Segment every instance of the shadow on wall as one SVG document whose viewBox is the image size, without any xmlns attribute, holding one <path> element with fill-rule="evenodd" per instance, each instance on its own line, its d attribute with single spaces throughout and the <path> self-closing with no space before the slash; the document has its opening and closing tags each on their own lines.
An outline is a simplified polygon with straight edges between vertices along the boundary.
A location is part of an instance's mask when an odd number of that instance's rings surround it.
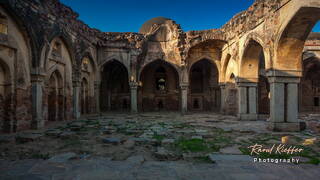
<svg viewBox="0 0 320 180">
<path fill-rule="evenodd" d="M 105 64 L 101 75 L 101 82 L 100 101 L 100 105 L 101 111 L 105 112 L 106 111 L 129 111 L 130 109 L 130 96 L 129 87 L 128 72 L 126 68 L 122 63 L 117 60 L 112 60 Z"/>
<path fill-rule="evenodd" d="M 202 59 L 193 64 L 189 72 L 189 80 L 190 86 L 189 84 L 188 106 L 189 111 L 211 111 L 218 112 L 220 109 L 220 88 L 218 83 L 219 75 L 218 70 L 215 64 L 206 59 Z"/>
<path fill-rule="evenodd" d="M 144 67 L 142 71 L 140 76 L 141 86 L 138 92 L 138 106 L 141 111 L 178 111 L 180 102 L 179 78 L 179 74 L 173 66 L 167 62 L 163 60 L 157 60 L 150 63 Z"/>
</svg>

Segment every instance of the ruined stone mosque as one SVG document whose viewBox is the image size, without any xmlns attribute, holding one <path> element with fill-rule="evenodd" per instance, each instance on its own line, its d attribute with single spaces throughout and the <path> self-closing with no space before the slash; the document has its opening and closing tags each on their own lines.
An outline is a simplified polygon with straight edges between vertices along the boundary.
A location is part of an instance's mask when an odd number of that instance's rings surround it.
<svg viewBox="0 0 320 180">
<path fill-rule="evenodd" d="M 0 0 L 0 132 L 7 133 L 42 128 L 55 121 L 67 121 L 78 118 L 83 115 L 110 112 L 129 112 L 134 113 L 159 111 L 163 112 L 174 111 L 182 114 L 205 112 L 211 112 L 237 116 L 239 121 L 248 120 L 256 121 L 263 119 L 268 121 L 268 129 L 275 131 L 298 131 L 304 128 L 305 123 L 299 119 L 300 114 L 320 113 L 320 34 L 311 31 L 320 18 L 320 0 L 256 0 L 246 11 L 240 12 L 218 29 L 185 32 L 178 23 L 171 19 L 163 17 L 156 17 L 145 22 L 137 33 L 104 32 L 90 27 L 78 19 L 78 14 L 57 0 Z"/>
</svg>

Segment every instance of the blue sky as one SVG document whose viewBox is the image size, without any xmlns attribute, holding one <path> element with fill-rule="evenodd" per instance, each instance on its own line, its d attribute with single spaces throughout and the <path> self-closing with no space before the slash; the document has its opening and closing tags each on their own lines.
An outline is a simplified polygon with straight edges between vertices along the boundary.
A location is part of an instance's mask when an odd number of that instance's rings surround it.
<svg viewBox="0 0 320 180">
<path fill-rule="evenodd" d="M 180 24 L 184 31 L 195 30 L 201 30 L 219 28 L 223 25 L 236 14 L 241 11 L 246 10 L 255 0 L 230 0 L 226 1 L 220 0 L 89 0 L 62 0 L 60 1 L 69 6 L 74 10 L 80 14 L 80 19 L 82 20 L 91 27 L 99 29 L 106 32 L 138 32 L 142 24 L 146 21 L 154 17 L 163 16 L 174 20 L 179 24 Z M 313 31 L 320 32 L 320 23 L 318 23 Z"/>
</svg>

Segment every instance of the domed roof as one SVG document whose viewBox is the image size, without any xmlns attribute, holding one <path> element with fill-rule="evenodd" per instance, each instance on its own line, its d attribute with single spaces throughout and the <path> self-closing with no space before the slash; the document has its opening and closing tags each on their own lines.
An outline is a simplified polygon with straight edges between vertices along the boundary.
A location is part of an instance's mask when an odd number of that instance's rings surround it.
<svg viewBox="0 0 320 180">
<path fill-rule="evenodd" d="M 140 33 L 145 34 L 149 32 L 154 24 L 164 24 L 167 22 L 165 21 L 170 21 L 171 19 L 163 17 L 156 17 L 154 18 L 153 18 L 145 22 L 142 26 L 139 31 Z"/>
</svg>

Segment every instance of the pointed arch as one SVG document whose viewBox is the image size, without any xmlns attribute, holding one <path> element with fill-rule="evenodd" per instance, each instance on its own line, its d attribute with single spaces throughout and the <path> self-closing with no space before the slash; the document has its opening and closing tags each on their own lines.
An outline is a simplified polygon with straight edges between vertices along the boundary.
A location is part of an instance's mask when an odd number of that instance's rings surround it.
<svg viewBox="0 0 320 180">
<path fill-rule="evenodd" d="M 217 65 L 211 60 L 206 59 L 202 59 L 192 64 L 189 73 L 189 79 L 190 77 L 189 84 L 190 82 L 189 89 L 190 89 L 189 96 L 189 109 L 195 111 L 193 110 L 202 111 L 219 111 L 220 105 L 220 98 L 219 75 L 219 71 Z"/>
<path fill-rule="evenodd" d="M 227 79 L 226 74 L 227 69 L 229 62 L 231 58 L 231 54 L 228 53 L 223 61 L 223 63 L 221 69 L 221 74 L 220 72 L 221 80 L 222 82 L 226 82 Z"/>
<path fill-rule="evenodd" d="M 257 82 L 257 80 L 259 76 L 259 69 L 263 67 L 264 69 L 265 67 L 265 57 L 263 48 L 261 44 L 256 41 L 252 39 L 249 39 L 245 45 L 246 45 L 243 52 L 240 64 L 240 72 L 239 76 L 243 79 L 250 82 Z"/>
<path fill-rule="evenodd" d="M 113 59 L 104 63 L 101 69 L 101 85 L 100 96 L 103 98 L 100 98 L 100 106 L 102 111 L 128 111 L 130 108 L 130 98 L 128 69 L 123 63 L 115 59 Z"/>
<path fill-rule="evenodd" d="M 159 111 L 163 110 L 170 111 L 175 111 L 179 110 L 179 80 L 180 80 L 178 71 L 175 66 L 168 62 L 163 60 L 157 60 L 153 61 L 144 66 L 139 74 L 139 80 L 141 84 L 141 88 L 139 88 L 138 95 L 139 93 L 138 100 L 140 106 L 139 109 L 143 111 Z"/>
<path fill-rule="evenodd" d="M 139 70 L 138 75 L 138 79 L 141 79 L 141 75 L 144 70 L 145 69 L 149 66 L 153 64 L 160 63 L 167 65 L 173 68 L 178 75 L 178 79 L 179 81 L 177 82 L 180 82 L 181 79 L 179 73 L 180 75 L 180 71 L 179 67 L 176 67 L 178 66 L 168 61 L 163 60 L 159 59 L 155 59 L 155 60 L 149 62 L 143 65 Z"/>
<path fill-rule="evenodd" d="M 292 71 L 302 71 L 302 64 L 301 57 L 305 42 L 307 38 L 314 26 L 320 19 L 320 6 L 318 2 L 318 7 L 314 7 L 300 6 L 288 19 L 284 26 L 281 26 L 277 38 L 275 48 L 276 52 L 275 67 L 277 69 Z"/>
<path fill-rule="evenodd" d="M 63 78 L 59 70 L 54 70 L 49 77 L 47 90 L 48 108 L 48 118 L 47 116 L 48 122 L 46 123 L 50 122 L 55 121 L 60 121 L 64 119 L 64 105 L 63 90 L 64 92 Z"/>
</svg>

